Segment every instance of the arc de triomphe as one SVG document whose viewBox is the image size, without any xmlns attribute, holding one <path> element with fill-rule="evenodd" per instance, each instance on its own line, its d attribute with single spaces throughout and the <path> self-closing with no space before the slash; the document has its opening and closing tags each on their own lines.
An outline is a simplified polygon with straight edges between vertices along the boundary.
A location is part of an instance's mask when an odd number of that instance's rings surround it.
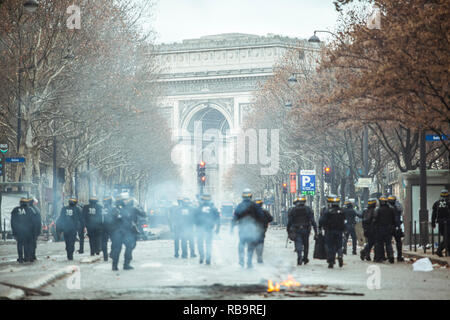
<svg viewBox="0 0 450 320">
<path fill-rule="evenodd" d="M 275 35 L 259 36 L 247 34 L 234 33 L 206 36 L 196 39 L 184 40 L 180 43 L 162 44 L 157 46 L 157 59 L 164 69 L 158 80 L 163 94 L 162 109 L 168 120 L 173 133 L 173 140 L 179 143 L 171 158 L 180 164 L 183 183 L 180 193 L 192 196 L 198 192 L 197 188 L 196 165 L 202 160 L 206 162 L 207 172 L 206 191 L 212 194 L 215 201 L 229 200 L 233 196 L 223 189 L 222 177 L 233 162 L 235 151 L 235 141 L 259 83 L 264 82 L 273 72 L 273 67 L 283 56 L 288 49 L 297 48 L 308 50 L 315 48 L 305 40 L 285 37 Z"/>
</svg>

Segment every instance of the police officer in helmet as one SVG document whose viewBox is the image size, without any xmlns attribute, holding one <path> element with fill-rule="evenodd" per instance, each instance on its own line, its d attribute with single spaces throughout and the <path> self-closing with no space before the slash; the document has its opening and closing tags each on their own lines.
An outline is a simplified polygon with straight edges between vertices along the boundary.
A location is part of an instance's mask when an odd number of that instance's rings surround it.
<svg viewBox="0 0 450 320">
<path fill-rule="evenodd" d="M 367 261 L 371 261 L 370 253 L 372 249 L 375 245 L 375 234 L 374 215 L 377 203 L 377 200 L 374 198 L 369 198 L 368 201 L 368 206 L 363 212 L 362 220 L 362 224 L 364 235 L 367 240 L 367 242 L 363 250 L 360 251 L 360 256 L 361 260 L 367 259 Z"/>
<path fill-rule="evenodd" d="M 354 255 L 358 254 L 356 253 L 357 239 L 355 229 L 356 221 L 356 217 L 362 217 L 356 211 L 353 206 L 353 202 L 349 200 L 345 200 L 343 210 L 345 217 L 345 229 L 343 242 L 343 253 L 347 255 L 347 245 L 348 239 L 351 235 L 352 241 L 352 254 Z"/>
<path fill-rule="evenodd" d="M 57 222 L 63 232 L 67 255 L 68 260 L 73 260 L 73 255 L 75 248 L 76 235 L 78 230 L 81 223 L 81 217 L 82 213 L 80 208 L 77 205 L 78 200 L 74 197 L 70 197 L 68 201 L 68 206 L 63 207 Z"/>
<path fill-rule="evenodd" d="M 246 248 L 247 250 L 247 268 L 253 268 L 252 258 L 257 245 L 261 238 L 261 230 L 259 222 L 265 218 L 261 208 L 256 205 L 252 200 L 252 194 L 251 190 L 247 188 L 242 192 L 242 202 L 236 207 L 231 224 L 231 233 L 237 224 L 239 228 L 239 240 L 238 251 L 239 263 L 241 267 L 244 267 L 244 254 Z"/>
<path fill-rule="evenodd" d="M 273 221 L 273 218 L 269 211 L 265 209 L 262 207 L 263 203 L 262 199 L 259 198 L 254 200 L 257 207 L 261 209 L 264 215 L 262 219 L 258 219 L 257 221 L 259 225 L 260 238 L 259 239 L 257 243 L 256 248 L 257 262 L 261 264 L 262 262 L 263 264 L 263 254 L 265 235 L 269 225 L 269 223 Z"/>
<path fill-rule="evenodd" d="M 295 199 L 293 203 L 294 207 L 289 210 L 288 215 L 288 219 L 287 230 L 290 240 L 294 241 L 297 254 L 297 265 L 307 264 L 309 261 L 308 257 L 309 245 L 309 237 L 311 229 L 311 225 L 314 229 L 315 237 L 317 236 L 317 226 L 314 217 L 314 211 L 308 206 L 306 206 L 306 197 L 302 196 Z"/>
<path fill-rule="evenodd" d="M 220 230 L 220 217 L 219 213 L 217 209 L 212 202 L 210 194 L 204 194 L 200 196 L 199 206 L 195 213 L 195 221 L 197 236 L 197 245 L 200 257 L 199 262 L 201 264 L 205 261 L 206 265 L 211 265 L 212 246 L 213 230 L 215 229 L 216 234 L 218 234 Z M 205 258 L 205 249 L 206 251 L 206 261 Z"/>
<path fill-rule="evenodd" d="M 27 262 L 32 262 L 33 260 L 32 254 L 34 245 L 33 240 L 33 218 L 34 212 L 28 207 L 28 198 L 20 198 L 20 206 L 14 208 L 11 213 L 11 227 L 13 235 L 17 242 L 18 260 L 16 260 L 20 263 Z"/>
<path fill-rule="evenodd" d="M 393 235 L 396 243 L 397 255 L 397 261 L 400 262 L 404 261 L 404 258 L 402 256 L 402 237 L 404 237 L 404 234 L 401 227 L 402 223 L 403 223 L 402 218 L 402 213 L 403 209 L 400 203 L 397 199 L 395 195 L 389 195 L 388 198 L 388 202 L 394 210 L 395 212 L 395 229 Z"/>
<path fill-rule="evenodd" d="M 382 262 L 384 257 L 384 251 L 386 248 L 387 257 L 390 263 L 394 263 L 394 258 L 392 244 L 392 236 L 395 229 L 396 221 L 396 214 L 393 208 L 388 204 L 388 200 L 386 196 L 381 196 L 379 199 L 379 207 L 375 211 L 373 220 L 375 228 L 375 235 L 376 239 L 375 250 L 375 262 Z"/>
<path fill-rule="evenodd" d="M 90 252 L 91 256 L 100 254 L 102 238 L 101 240 L 102 232 L 102 220 L 103 210 L 102 206 L 98 203 L 98 199 L 95 197 L 91 197 L 88 204 L 83 207 L 83 216 L 88 234 L 90 248 Z"/>
<path fill-rule="evenodd" d="M 450 203 L 449 192 L 446 188 L 440 191 L 440 199 L 436 201 L 433 205 L 432 210 L 432 224 L 433 230 L 436 226 L 437 222 L 439 226 L 439 232 L 442 237 L 442 240 L 437 249 L 436 254 L 442 258 L 442 252 L 445 247 L 448 255 L 450 247 Z"/>
<path fill-rule="evenodd" d="M 335 263 L 336 253 L 338 254 L 339 267 L 343 267 L 343 256 L 342 247 L 343 233 L 345 229 L 345 217 L 343 212 L 339 205 L 341 200 L 336 196 L 332 196 L 328 198 L 331 203 L 331 206 L 324 210 L 323 214 L 320 218 L 319 223 L 319 228 L 324 228 L 325 232 L 325 239 L 327 250 L 327 256 L 328 268 L 333 268 Z"/>
</svg>

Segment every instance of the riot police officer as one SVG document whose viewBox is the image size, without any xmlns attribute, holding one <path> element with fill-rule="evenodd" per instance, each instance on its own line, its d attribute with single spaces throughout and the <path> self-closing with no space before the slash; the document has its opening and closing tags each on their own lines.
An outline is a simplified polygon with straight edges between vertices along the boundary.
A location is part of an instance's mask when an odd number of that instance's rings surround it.
<svg viewBox="0 0 450 320">
<path fill-rule="evenodd" d="M 81 213 L 77 228 L 77 233 L 79 241 L 79 248 L 78 253 L 83 254 L 84 252 L 84 242 L 86 231 L 86 224 L 85 219 L 83 215 L 82 207 L 77 202 L 76 206 L 80 209 Z"/>
<path fill-rule="evenodd" d="M 35 205 L 37 205 L 37 199 L 33 198 L 29 198 L 27 201 L 29 207 L 32 211 L 33 213 L 32 217 L 33 229 L 33 242 L 31 256 L 33 261 L 38 259 L 36 258 L 37 240 L 38 238 L 41 233 L 42 227 L 41 214 L 39 208 Z"/>
<path fill-rule="evenodd" d="M 262 199 L 257 198 L 259 199 L 255 199 L 255 203 L 257 207 L 261 209 L 263 213 L 263 219 L 258 220 L 260 231 L 260 237 L 258 241 L 256 246 L 257 262 L 259 263 L 263 263 L 263 251 L 266 231 L 267 231 L 269 224 L 269 223 L 273 221 L 273 218 L 269 211 L 265 209 L 262 207 L 263 203 Z"/>
<path fill-rule="evenodd" d="M 198 207 L 195 213 L 195 223 L 197 235 L 197 243 L 198 251 L 200 256 L 199 263 L 202 264 L 205 258 L 205 248 L 206 250 L 206 258 L 205 263 L 209 266 L 211 262 L 212 240 L 214 227 L 217 235 L 220 230 L 220 217 L 219 213 L 217 209 L 211 201 L 211 196 L 208 194 L 204 194 L 200 196 L 200 202 Z"/>
<path fill-rule="evenodd" d="M 104 260 L 104 261 L 108 261 L 108 240 L 111 236 L 112 222 L 112 214 L 113 198 L 110 196 L 103 198 L 102 224 L 101 231 L 101 243 Z"/>
<path fill-rule="evenodd" d="M 311 229 L 311 225 L 314 229 L 315 237 L 317 236 L 317 227 L 316 223 L 314 219 L 314 212 L 310 207 L 305 205 L 306 203 L 306 197 L 302 196 L 294 199 L 294 207 L 289 210 L 288 214 L 288 218 L 287 231 L 291 240 L 295 242 L 295 247 L 297 251 L 297 265 L 307 264 L 309 261 L 308 257 L 309 245 L 309 237 Z M 303 248 L 304 250 L 304 256 L 303 253 Z"/>
<path fill-rule="evenodd" d="M 337 197 L 329 197 L 329 201 L 331 202 L 331 207 L 324 210 L 323 214 L 320 218 L 319 223 L 319 228 L 323 228 L 325 231 L 325 239 L 327 250 L 327 256 L 328 268 L 333 268 L 335 263 L 336 253 L 338 254 L 339 267 L 343 267 L 343 256 L 342 247 L 343 233 L 345 229 L 345 217 L 343 212 L 339 205 L 341 199 Z"/>
<path fill-rule="evenodd" d="M 373 220 L 375 228 L 375 235 L 376 239 L 375 250 L 375 262 L 382 262 L 384 257 L 384 251 L 386 248 L 387 257 L 390 263 L 394 263 L 394 258 L 392 244 L 392 237 L 395 227 L 395 216 L 396 214 L 393 208 L 389 206 L 387 197 L 381 196 L 379 199 L 379 207 L 375 210 Z"/>
<path fill-rule="evenodd" d="M 443 189 L 440 193 L 440 199 L 436 201 L 433 205 L 432 210 L 432 224 L 433 230 L 436 226 L 436 221 L 439 226 L 439 232 L 443 239 L 442 240 L 437 249 L 436 254 L 442 258 L 442 252 L 445 247 L 448 255 L 450 247 L 450 204 L 449 193 L 447 189 Z"/>
<path fill-rule="evenodd" d="M 347 254 L 347 245 L 348 239 L 351 235 L 352 241 L 352 254 L 355 255 L 357 254 L 356 249 L 357 243 L 357 239 L 355 229 L 356 221 L 356 217 L 362 217 L 356 211 L 353 207 L 353 203 L 348 200 L 344 202 L 344 206 L 343 210 L 345 218 L 345 229 L 343 242 L 343 254 Z"/>
<path fill-rule="evenodd" d="M 117 272 L 120 253 L 123 245 L 125 245 L 124 262 L 123 270 L 130 270 L 134 269 L 130 264 L 132 257 L 132 252 L 136 245 L 137 239 L 137 235 L 139 232 L 137 225 L 139 216 L 145 216 L 145 212 L 135 207 L 135 199 L 122 195 L 115 201 L 115 208 L 113 208 L 112 213 L 113 218 L 111 239 L 112 239 L 111 255 L 112 259 L 112 270 Z"/>
<path fill-rule="evenodd" d="M 239 264 L 244 268 L 244 253 L 246 247 L 247 249 L 247 267 L 252 269 L 252 256 L 261 237 L 261 231 L 258 221 L 263 220 L 264 219 L 264 215 L 260 207 L 257 206 L 252 200 L 252 194 L 250 189 L 245 189 L 242 194 L 243 201 L 236 207 L 231 224 L 231 233 L 233 230 L 235 225 L 239 225 L 239 243 L 238 248 Z"/>
<path fill-rule="evenodd" d="M 28 203 L 28 199 L 24 198 L 20 198 L 20 206 L 14 208 L 11 213 L 11 227 L 13 235 L 17 242 L 18 258 L 18 263 L 29 262 L 33 262 L 32 252 L 33 254 L 33 218 L 34 212 L 29 208 Z"/>
<path fill-rule="evenodd" d="M 195 250 L 195 245 L 193 240 L 194 236 L 193 231 L 194 233 L 194 214 L 195 214 L 194 210 L 190 205 L 190 201 L 188 198 L 184 198 L 181 202 L 181 204 L 178 208 L 177 216 L 179 217 L 180 230 L 181 238 L 181 248 L 182 253 L 181 257 L 185 260 L 187 258 L 188 246 L 189 243 L 190 257 L 196 257 Z"/>
<path fill-rule="evenodd" d="M 177 205 L 172 206 L 169 211 L 169 224 L 172 234 L 174 242 L 174 257 L 177 258 L 179 257 L 180 244 L 182 240 L 181 232 L 183 227 L 181 223 L 180 210 L 179 210 L 182 205 L 183 200 L 182 196 L 177 199 Z"/>
<path fill-rule="evenodd" d="M 404 258 L 402 256 L 402 237 L 404 237 L 404 234 L 401 227 L 402 223 L 403 223 L 402 216 L 403 209 L 400 203 L 394 195 L 390 195 L 389 197 L 388 195 L 388 202 L 392 207 L 395 211 L 395 229 L 393 235 L 396 242 L 397 256 L 397 261 L 400 262 L 404 261 Z"/>
<path fill-rule="evenodd" d="M 98 204 L 98 199 L 95 197 L 91 197 L 88 204 L 83 207 L 83 216 L 88 234 L 90 248 L 90 252 L 91 256 L 95 255 L 100 253 L 101 246 L 102 214 L 102 206 Z"/>
<path fill-rule="evenodd" d="M 375 244 L 375 231 L 374 220 L 373 220 L 377 202 L 375 198 L 369 198 L 368 201 L 368 207 L 363 211 L 362 220 L 362 224 L 364 235 L 367 240 L 367 242 L 363 250 L 360 251 L 360 256 L 361 260 L 367 259 L 367 261 L 371 261 L 370 253 Z"/>
<path fill-rule="evenodd" d="M 77 205 L 78 200 L 72 196 L 68 202 L 68 206 L 63 207 L 59 217 L 57 223 L 61 228 L 63 232 L 65 241 L 66 247 L 67 256 L 68 260 L 73 260 L 73 255 L 75 248 L 75 242 L 76 238 L 77 230 L 79 230 L 80 222 L 82 214 L 81 209 Z"/>
</svg>

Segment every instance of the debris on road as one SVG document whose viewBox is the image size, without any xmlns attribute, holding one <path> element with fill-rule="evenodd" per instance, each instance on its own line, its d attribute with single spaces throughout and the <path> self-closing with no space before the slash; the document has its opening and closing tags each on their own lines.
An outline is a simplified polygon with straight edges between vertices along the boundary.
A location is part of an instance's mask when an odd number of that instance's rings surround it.
<svg viewBox="0 0 450 320">
<path fill-rule="evenodd" d="M 429 258 L 424 258 L 417 260 L 413 265 L 413 271 L 421 271 L 425 272 L 434 271 L 433 266 Z"/>
</svg>

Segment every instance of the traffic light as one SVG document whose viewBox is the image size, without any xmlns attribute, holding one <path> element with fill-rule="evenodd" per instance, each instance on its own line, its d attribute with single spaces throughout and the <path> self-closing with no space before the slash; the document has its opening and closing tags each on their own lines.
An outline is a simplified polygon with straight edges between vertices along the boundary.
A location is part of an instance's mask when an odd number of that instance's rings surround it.
<svg viewBox="0 0 450 320">
<path fill-rule="evenodd" d="M 201 161 L 197 168 L 198 180 L 199 185 L 205 186 L 206 182 L 206 166 L 205 162 Z"/>
<path fill-rule="evenodd" d="M 324 181 L 327 183 L 331 183 L 332 181 L 332 172 L 331 168 L 327 166 L 327 167 L 324 168 Z"/>
<path fill-rule="evenodd" d="M 287 194 L 287 183 L 283 183 L 282 186 L 283 190 L 283 194 Z"/>
</svg>

